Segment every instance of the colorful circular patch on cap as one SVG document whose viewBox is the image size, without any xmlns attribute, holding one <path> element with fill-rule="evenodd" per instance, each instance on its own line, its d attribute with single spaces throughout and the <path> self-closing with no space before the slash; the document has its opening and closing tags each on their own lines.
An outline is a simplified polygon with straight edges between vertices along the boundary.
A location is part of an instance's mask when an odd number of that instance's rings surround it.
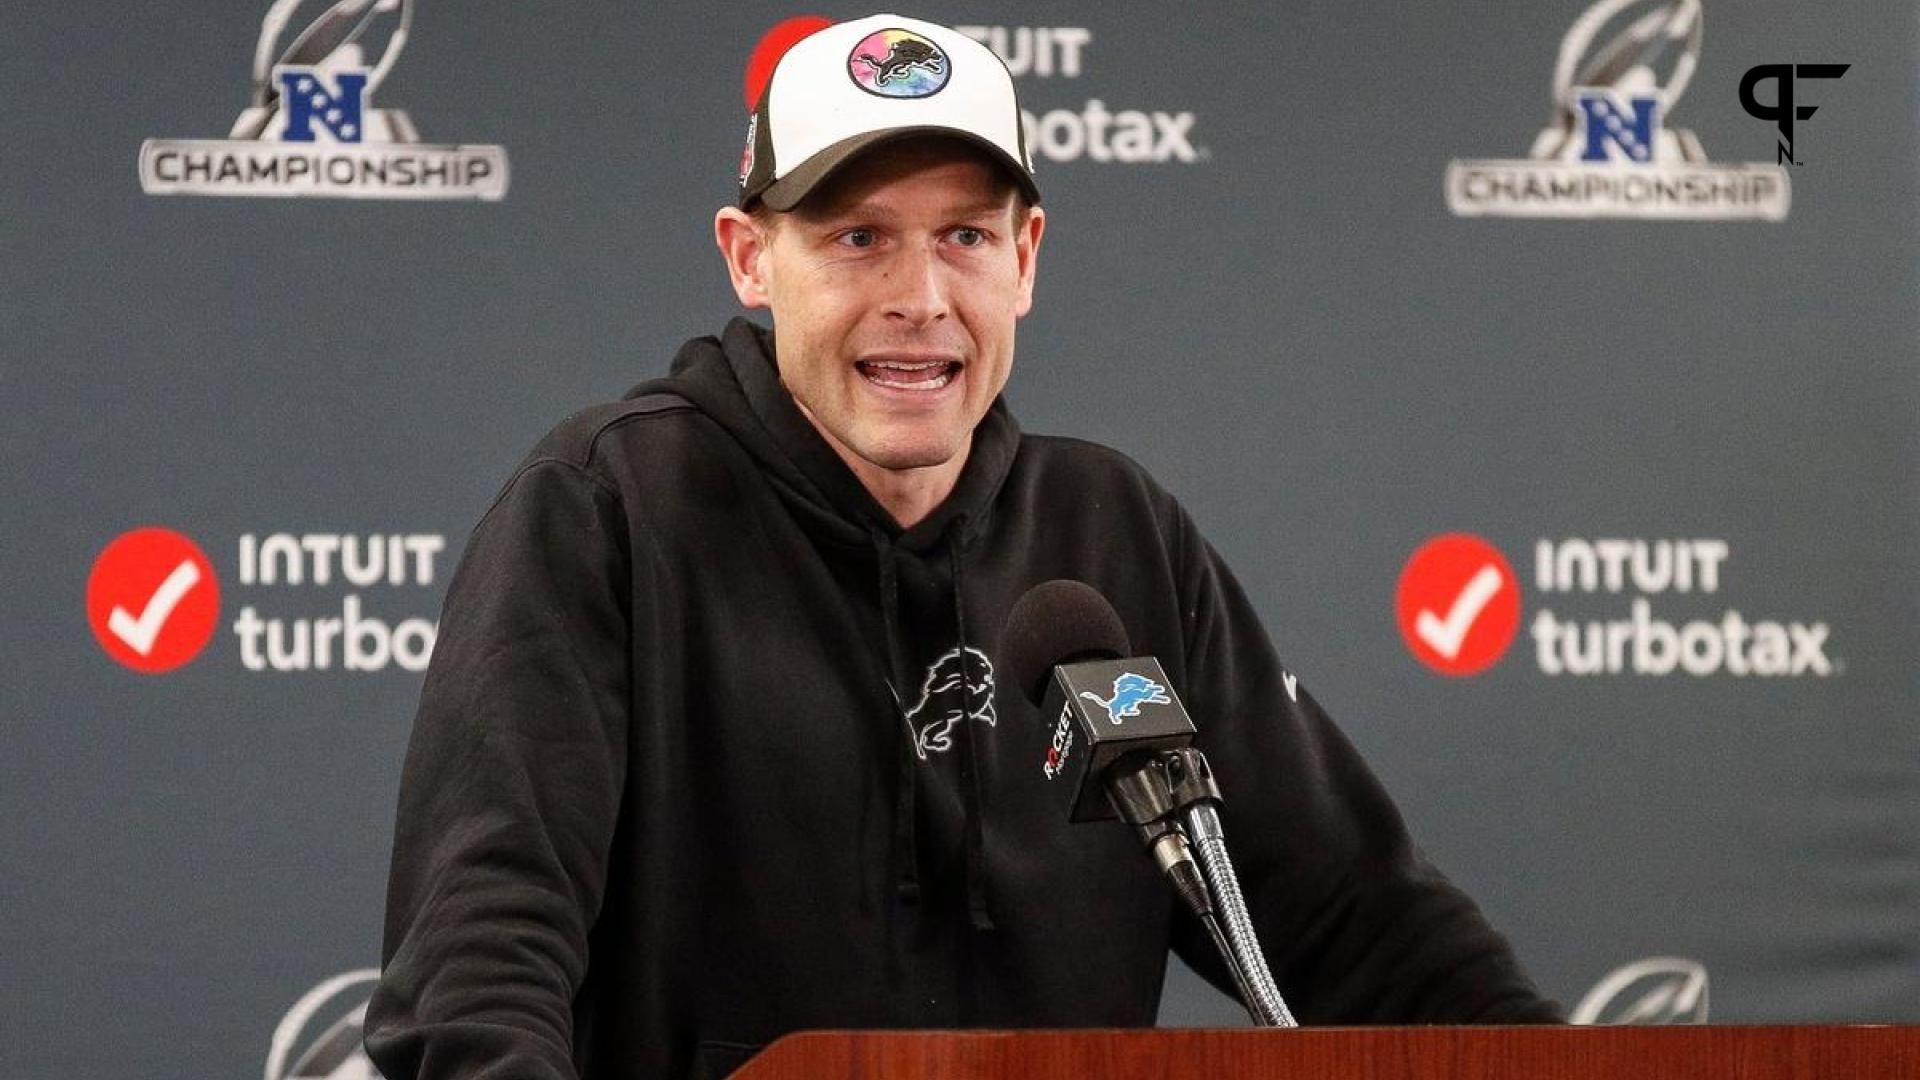
<svg viewBox="0 0 1920 1080">
<path fill-rule="evenodd" d="M 869 93 L 888 98 L 922 98 L 937 93 L 946 86 L 951 74 L 951 65 L 947 54 L 927 38 L 911 31 L 894 28 L 875 32 L 856 45 L 848 59 L 848 72 L 854 82 Z"/>
</svg>

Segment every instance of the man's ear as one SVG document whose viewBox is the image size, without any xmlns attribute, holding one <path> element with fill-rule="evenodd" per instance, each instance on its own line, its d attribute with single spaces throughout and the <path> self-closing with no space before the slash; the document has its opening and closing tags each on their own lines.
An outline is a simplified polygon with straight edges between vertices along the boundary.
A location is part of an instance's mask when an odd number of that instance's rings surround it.
<svg viewBox="0 0 1920 1080">
<path fill-rule="evenodd" d="M 768 233 L 751 215 L 735 207 L 727 206 L 716 211 L 714 222 L 715 242 L 725 260 L 733 287 L 741 304 L 749 309 L 770 307 L 770 298 L 765 270 Z"/>
<path fill-rule="evenodd" d="M 1045 227 L 1045 212 L 1039 206 L 1029 208 L 1027 220 L 1015 230 L 1015 248 L 1018 265 L 1018 285 L 1019 291 L 1015 311 L 1016 316 L 1025 316 L 1031 309 L 1036 275 L 1038 254 Z"/>
</svg>

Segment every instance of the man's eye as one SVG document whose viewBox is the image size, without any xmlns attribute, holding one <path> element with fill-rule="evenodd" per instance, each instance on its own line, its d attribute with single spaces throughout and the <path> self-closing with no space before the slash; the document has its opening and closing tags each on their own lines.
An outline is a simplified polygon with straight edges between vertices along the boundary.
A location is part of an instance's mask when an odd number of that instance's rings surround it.
<svg viewBox="0 0 1920 1080">
<path fill-rule="evenodd" d="M 965 247 L 975 247 L 984 244 L 986 240 L 986 235 L 982 230 L 971 227 L 962 227 L 955 230 L 952 235 L 955 242 Z"/>
<path fill-rule="evenodd" d="M 875 233 L 869 229 L 853 229 L 842 235 L 842 242 L 850 246 L 858 248 L 867 248 L 872 246 L 878 241 Z"/>
</svg>

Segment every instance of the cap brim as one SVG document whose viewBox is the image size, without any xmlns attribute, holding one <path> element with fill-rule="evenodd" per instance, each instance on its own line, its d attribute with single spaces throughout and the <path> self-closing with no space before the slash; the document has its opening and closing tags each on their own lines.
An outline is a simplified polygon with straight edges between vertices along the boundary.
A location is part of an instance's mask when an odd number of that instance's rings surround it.
<svg viewBox="0 0 1920 1080">
<path fill-rule="evenodd" d="M 935 135 L 956 139 L 976 147 L 1008 174 L 1022 190 L 1029 202 L 1038 204 L 1040 196 L 1031 174 L 998 145 L 969 131 L 937 125 L 921 125 L 864 132 L 828 146 L 758 193 L 757 198 L 769 208 L 781 212 L 791 211 L 821 184 L 846 164 L 863 153 L 885 144 L 916 136 Z"/>
</svg>

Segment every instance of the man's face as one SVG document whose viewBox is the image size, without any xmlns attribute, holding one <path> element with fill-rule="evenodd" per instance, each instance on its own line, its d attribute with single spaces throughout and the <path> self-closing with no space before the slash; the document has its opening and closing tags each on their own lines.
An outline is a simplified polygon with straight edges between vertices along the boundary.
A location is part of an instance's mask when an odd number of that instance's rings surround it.
<svg viewBox="0 0 1920 1080">
<path fill-rule="evenodd" d="M 1044 220 L 1038 209 L 1016 216 L 1015 192 L 1004 176 L 974 151 L 953 140 L 933 138 L 882 146 L 851 163 L 792 213 L 760 216 L 763 238 L 758 264 L 765 304 L 773 310 L 778 372 L 802 409 L 856 471 L 920 469 L 963 462 L 973 430 L 1008 379 L 1013 359 L 1016 320 L 1030 309 L 1036 252 Z"/>
</svg>

